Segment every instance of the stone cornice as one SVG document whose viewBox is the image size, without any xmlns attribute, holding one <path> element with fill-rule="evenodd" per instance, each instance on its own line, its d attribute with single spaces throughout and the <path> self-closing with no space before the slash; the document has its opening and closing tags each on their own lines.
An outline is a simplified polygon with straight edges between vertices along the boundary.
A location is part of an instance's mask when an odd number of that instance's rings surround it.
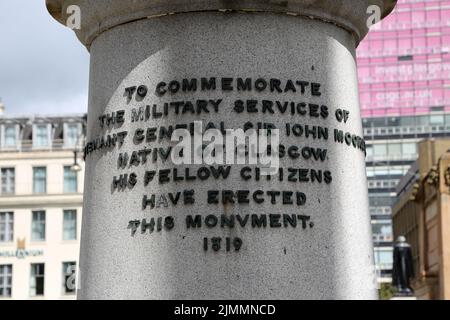
<svg viewBox="0 0 450 320">
<path fill-rule="evenodd" d="M 81 28 L 75 31 L 79 39 L 88 49 L 98 35 L 116 26 L 143 19 L 156 18 L 167 15 L 194 12 L 234 11 L 239 12 L 267 12 L 297 16 L 320 20 L 334 24 L 347 30 L 354 35 L 356 43 L 360 42 L 368 32 L 367 22 L 371 16 L 366 10 L 373 4 L 380 8 L 381 18 L 387 16 L 394 8 L 397 0 L 256 0 L 46 0 L 48 10 L 53 17 L 64 25 L 69 16 L 66 9 L 70 5 L 78 5 L 81 10 Z"/>
<path fill-rule="evenodd" d="M 34 195 L 23 195 L 1 196 L 0 199 L 0 209 L 4 210 L 9 209 L 27 209 L 32 208 L 69 207 L 81 207 L 83 204 L 83 193 L 75 193 L 73 194 L 56 194 Z"/>
</svg>

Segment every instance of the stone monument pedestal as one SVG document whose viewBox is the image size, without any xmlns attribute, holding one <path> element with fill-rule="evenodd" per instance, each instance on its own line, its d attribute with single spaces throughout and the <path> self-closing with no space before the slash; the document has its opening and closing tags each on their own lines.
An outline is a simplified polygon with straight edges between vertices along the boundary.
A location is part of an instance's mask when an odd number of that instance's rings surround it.
<svg viewBox="0 0 450 320">
<path fill-rule="evenodd" d="M 368 31 L 369 6 L 376 5 L 382 17 L 391 11 L 396 1 L 385 0 L 293 1 L 73 0 L 69 3 L 80 7 L 82 28 L 75 33 L 91 53 L 85 195 L 82 227 L 79 299 L 125 298 L 174 299 L 376 299 L 376 276 L 373 263 L 365 162 L 365 150 L 359 106 L 355 48 Z M 169 136 L 175 128 L 191 130 L 199 120 L 205 129 L 262 129 L 279 130 L 281 147 L 273 147 L 279 157 L 279 167 L 273 176 L 261 175 L 261 164 L 174 164 L 170 159 L 175 143 Z M 63 24 L 68 19 L 67 0 L 46 0 L 50 13 Z"/>
</svg>

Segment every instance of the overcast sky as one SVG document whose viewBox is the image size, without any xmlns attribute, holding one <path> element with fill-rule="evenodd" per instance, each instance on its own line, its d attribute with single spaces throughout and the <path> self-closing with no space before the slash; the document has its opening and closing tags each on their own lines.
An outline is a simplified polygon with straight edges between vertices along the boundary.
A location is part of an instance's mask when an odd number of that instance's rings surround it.
<svg viewBox="0 0 450 320">
<path fill-rule="evenodd" d="M 0 96 L 8 114 L 29 113 L 47 114 L 52 113 L 87 112 L 87 98 L 89 54 L 77 39 L 72 31 L 57 22 L 49 15 L 45 7 L 45 0 L 0 0 Z"/>
</svg>

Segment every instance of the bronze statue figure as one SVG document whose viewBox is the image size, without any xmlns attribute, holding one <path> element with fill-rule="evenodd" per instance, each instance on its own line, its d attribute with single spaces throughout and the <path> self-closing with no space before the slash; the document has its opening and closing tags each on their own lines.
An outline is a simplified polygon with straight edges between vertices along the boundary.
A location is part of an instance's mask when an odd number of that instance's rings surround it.
<svg viewBox="0 0 450 320">
<path fill-rule="evenodd" d="M 393 261 L 393 273 L 392 282 L 397 291 L 396 296 L 413 296 L 413 291 L 410 285 L 410 280 L 414 275 L 414 271 L 412 255 L 410 245 L 406 241 L 405 236 L 399 236 L 394 246 Z"/>
</svg>

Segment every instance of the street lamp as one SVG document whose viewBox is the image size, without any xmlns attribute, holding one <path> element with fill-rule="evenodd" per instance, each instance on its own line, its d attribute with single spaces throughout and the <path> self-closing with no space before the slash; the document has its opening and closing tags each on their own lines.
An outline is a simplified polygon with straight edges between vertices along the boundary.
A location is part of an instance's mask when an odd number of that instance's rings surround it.
<svg viewBox="0 0 450 320">
<path fill-rule="evenodd" d="M 78 162 L 78 153 L 80 152 L 79 147 L 79 146 L 84 140 L 84 136 L 82 131 L 78 136 L 76 141 L 75 146 L 73 151 L 74 155 L 74 160 L 73 164 L 70 168 L 70 170 L 77 173 L 81 171 L 82 169 L 81 165 Z"/>
<path fill-rule="evenodd" d="M 78 164 L 78 151 L 76 150 L 74 150 L 74 163 L 70 168 L 70 170 L 75 172 L 79 172 L 83 169 L 82 168 L 80 164 Z"/>
</svg>

